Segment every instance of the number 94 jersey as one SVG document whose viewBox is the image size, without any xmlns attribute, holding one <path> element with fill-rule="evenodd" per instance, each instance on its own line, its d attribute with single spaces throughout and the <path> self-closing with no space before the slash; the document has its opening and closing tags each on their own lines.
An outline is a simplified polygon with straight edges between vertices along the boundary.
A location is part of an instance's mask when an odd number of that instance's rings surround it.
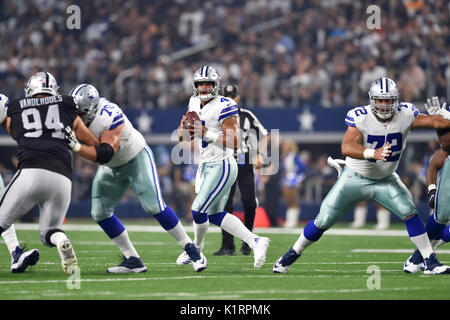
<svg viewBox="0 0 450 320">
<path fill-rule="evenodd" d="M 126 164 L 132 159 L 145 147 L 146 143 L 144 138 L 141 133 L 136 130 L 118 105 L 114 104 L 103 97 L 99 99 L 98 106 L 94 119 L 88 127 L 94 134 L 100 138 L 106 130 L 112 130 L 121 125 L 124 124 L 121 137 L 119 148 L 111 160 L 107 163 L 105 165 L 112 168 Z"/>
<path fill-rule="evenodd" d="M 419 115 L 419 111 L 410 103 L 400 103 L 396 113 L 393 116 L 390 121 L 384 122 L 379 121 L 372 112 L 369 106 L 356 107 L 348 112 L 345 121 L 347 125 L 357 128 L 363 134 L 363 145 L 365 148 L 376 149 L 382 147 L 388 142 L 390 143 L 392 152 L 390 156 L 386 158 L 387 161 L 359 159 L 352 158 L 347 156 L 344 164 L 362 176 L 371 179 L 382 179 L 394 173 L 398 166 L 403 151 L 406 145 L 406 141 L 415 118 Z"/>
</svg>

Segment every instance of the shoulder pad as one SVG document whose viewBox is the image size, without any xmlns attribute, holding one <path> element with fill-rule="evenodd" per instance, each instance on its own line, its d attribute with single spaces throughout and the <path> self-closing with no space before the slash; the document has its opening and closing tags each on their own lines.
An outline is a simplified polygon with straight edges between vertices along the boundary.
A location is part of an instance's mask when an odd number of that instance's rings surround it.
<svg viewBox="0 0 450 320">
<path fill-rule="evenodd" d="M 416 108 L 414 104 L 407 102 L 400 102 L 399 104 L 398 111 L 404 113 L 414 115 L 412 116 L 416 117 L 419 115 L 420 111 Z"/>
<path fill-rule="evenodd" d="M 105 127 L 106 130 L 111 130 L 125 122 L 124 121 L 124 115 L 122 111 L 118 105 L 111 102 L 103 98 L 99 102 L 99 104 L 96 117 L 98 115 L 100 121 Z"/>
<path fill-rule="evenodd" d="M 350 126 L 355 127 L 358 120 L 358 119 L 364 118 L 368 113 L 368 108 L 365 106 L 358 106 L 360 107 L 356 107 L 348 111 L 345 119 L 345 123 Z"/>
</svg>

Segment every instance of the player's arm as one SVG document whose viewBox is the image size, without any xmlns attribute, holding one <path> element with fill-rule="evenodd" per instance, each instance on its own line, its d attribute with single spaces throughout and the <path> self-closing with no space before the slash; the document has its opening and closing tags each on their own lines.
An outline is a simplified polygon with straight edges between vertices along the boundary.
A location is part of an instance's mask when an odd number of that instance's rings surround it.
<svg viewBox="0 0 450 320">
<path fill-rule="evenodd" d="M 268 145 L 270 140 L 270 136 L 269 135 L 265 135 L 260 139 L 259 144 L 258 154 L 255 157 L 254 161 L 253 162 L 255 169 L 259 169 L 263 167 L 264 163 L 264 155 L 266 154 L 267 148 Z"/>
<path fill-rule="evenodd" d="M 341 151 L 343 155 L 348 156 L 352 158 L 359 159 L 370 159 L 381 160 L 386 161 L 386 157 L 390 155 L 392 151 L 390 150 L 391 146 L 388 141 L 385 145 L 377 149 L 373 149 L 365 148 L 362 143 L 363 139 L 363 135 L 357 128 L 352 126 L 348 126 L 348 128 L 344 135 L 341 146 Z"/>
<path fill-rule="evenodd" d="M 450 126 L 450 121 L 445 119 L 442 115 L 438 114 L 434 115 L 431 115 L 419 114 L 415 119 L 412 125 L 412 128 L 429 128 L 442 129 L 449 128 Z"/>
<path fill-rule="evenodd" d="M 97 146 L 100 144 L 100 140 L 97 136 L 93 134 L 91 130 L 88 129 L 82 120 L 79 116 L 77 116 L 73 124 L 74 131 L 78 140 L 90 146 Z"/>
<path fill-rule="evenodd" d="M 220 135 L 216 133 L 209 130 L 199 122 L 196 122 L 194 126 L 195 127 L 194 132 L 197 132 L 197 130 L 200 130 L 200 125 L 203 138 L 207 143 L 215 143 L 220 146 L 230 148 L 237 149 L 240 144 L 240 131 L 236 116 L 231 117 L 227 118 L 222 122 L 222 130 L 224 134 Z"/>
<path fill-rule="evenodd" d="M 13 139 L 15 139 L 11 128 L 11 119 L 8 115 L 3 122 L 2 125 L 2 126 L 8 133 Z"/>
<path fill-rule="evenodd" d="M 437 189 L 436 184 L 438 172 L 443 166 L 446 158 L 449 154 L 440 148 L 433 156 L 426 173 L 426 180 L 428 192 L 427 196 L 430 207 L 434 208 L 436 189 Z"/>
<path fill-rule="evenodd" d="M 69 130 L 71 129 L 66 127 L 66 137 L 69 142 L 69 146 L 71 147 L 73 151 L 78 153 L 81 156 L 89 160 L 102 164 L 107 163 L 111 160 L 115 153 L 118 149 L 121 141 L 121 136 L 124 125 L 125 124 L 121 124 L 113 129 L 105 131 L 100 139 L 100 144 L 97 146 L 93 146 L 83 145 L 74 143 L 72 147 L 72 143 L 73 139 L 77 140 L 76 139 L 74 132 Z"/>
</svg>

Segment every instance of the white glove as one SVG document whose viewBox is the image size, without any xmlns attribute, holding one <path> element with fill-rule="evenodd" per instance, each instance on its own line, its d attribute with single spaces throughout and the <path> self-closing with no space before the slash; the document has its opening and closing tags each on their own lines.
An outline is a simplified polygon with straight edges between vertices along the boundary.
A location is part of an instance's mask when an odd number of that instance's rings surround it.
<svg viewBox="0 0 450 320">
<path fill-rule="evenodd" d="M 439 99 L 437 96 L 433 96 L 430 102 L 430 99 L 427 99 L 427 103 L 424 105 L 426 110 L 429 115 L 435 115 L 440 114 L 441 107 L 440 104 Z"/>
<path fill-rule="evenodd" d="M 340 164 L 345 165 L 345 160 L 339 159 L 333 159 L 333 158 L 329 156 L 327 159 L 327 164 L 331 167 L 332 167 L 337 170 L 338 174 L 338 178 L 339 177 L 343 169 L 343 166 Z"/>
<path fill-rule="evenodd" d="M 65 129 L 65 138 L 68 145 L 74 152 L 78 152 L 80 150 L 81 146 L 81 145 L 76 137 L 76 136 L 73 130 L 68 126 L 66 126 Z"/>
<path fill-rule="evenodd" d="M 441 108 L 440 111 L 440 113 L 445 119 L 450 121 L 450 113 L 447 109 L 446 103 L 444 103 Z"/>
</svg>

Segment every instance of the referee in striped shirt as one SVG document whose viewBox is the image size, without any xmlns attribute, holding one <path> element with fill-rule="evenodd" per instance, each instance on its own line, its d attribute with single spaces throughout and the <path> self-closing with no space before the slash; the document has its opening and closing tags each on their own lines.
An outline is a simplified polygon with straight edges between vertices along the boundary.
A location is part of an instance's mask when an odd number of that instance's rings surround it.
<svg viewBox="0 0 450 320">
<path fill-rule="evenodd" d="M 233 200 L 237 184 L 239 187 L 241 195 L 241 199 L 244 209 L 244 224 L 249 230 L 253 230 L 256 209 L 258 205 L 256 195 L 254 169 L 260 169 L 263 165 L 263 154 L 266 148 L 268 136 L 267 131 L 253 113 L 246 109 L 239 107 L 238 121 L 241 131 L 241 144 L 235 154 L 238 165 L 238 175 L 235 183 L 231 188 L 228 201 L 225 208 L 225 212 L 233 213 Z M 233 236 L 222 229 L 222 247 L 213 255 L 235 255 L 236 253 Z M 222 96 L 231 98 L 239 105 L 240 96 L 238 94 L 238 86 L 229 84 L 223 88 Z M 252 249 L 244 242 L 242 242 L 241 251 L 244 255 L 249 255 Z"/>
</svg>

